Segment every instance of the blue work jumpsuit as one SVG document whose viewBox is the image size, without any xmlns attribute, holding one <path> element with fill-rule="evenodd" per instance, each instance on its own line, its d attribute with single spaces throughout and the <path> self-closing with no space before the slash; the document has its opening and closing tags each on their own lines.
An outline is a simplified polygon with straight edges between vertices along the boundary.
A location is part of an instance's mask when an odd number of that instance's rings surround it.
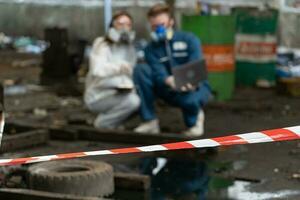
<svg viewBox="0 0 300 200">
<path fill-rule="evenodd" d="M 172 39 L 167 42 L 163 41 L 155 42 L 153 41 L 148 44 L 144 51 L 146 64 L 138 64 L 134 71 L 134 81 L 136 85 L 138 93 L 141 99 L 141 107 L 140 109 L 142 118 L 146 121 L 156 119 L 154 104 L 155 98 L 157 97 L 161 98 L 172 106 L 179 107 L 182 111 L 185 124 L 187 127 L 191 127 L 195 125 L 197 121 L 197 117 L 200 110 L 207 102 L 210 97 L 211 93 L 210 87 L 207 81 L 202 82 L 195 91 L 183 92 L 175 91 L 165 84 L 165 79 L 171 75 L 171 67 L 177 67 L 183 64 L 203 58 L 200 41 L 197 37 L 190 33 L 178 31 L 175 31 Z"/>
</svg>

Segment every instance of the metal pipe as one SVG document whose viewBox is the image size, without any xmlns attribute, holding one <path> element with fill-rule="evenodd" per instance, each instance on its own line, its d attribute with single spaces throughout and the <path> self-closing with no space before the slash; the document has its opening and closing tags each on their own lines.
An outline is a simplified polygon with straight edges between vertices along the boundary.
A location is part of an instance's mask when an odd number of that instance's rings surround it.
<svg viewBox="0 0 300 200">
<path fill-rule="evenodd" d="M 107 32 L 109 27 L 110 22 L 112 17 L 112 0 L 104 0 L 104 26 L 105 32 Z"/>
</svg>

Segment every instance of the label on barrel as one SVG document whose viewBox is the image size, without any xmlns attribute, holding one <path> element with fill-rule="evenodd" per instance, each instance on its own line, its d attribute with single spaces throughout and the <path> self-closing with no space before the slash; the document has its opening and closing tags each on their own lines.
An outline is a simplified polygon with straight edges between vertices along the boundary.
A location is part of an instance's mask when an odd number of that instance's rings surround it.
<svg viewBox="0 0 300 200">
<path fill-rule="evenodd" d="M 232 45 L 203 45 L 203 51 L 207 66 L 208 71 L 213 72 L 233 71 L 235 67 L 234 52 L 234 46 Z"/>
<path fill-rule="evenodd" d="M 276 61 L 276 53 L 277 41 L 275 35 L 269 35 L 241 34 L 237 34 L 236 37 L 236 60 L 239 61 L 243 61 L 257 63 L 265 63 L 272 62 Z"/>
</svg>

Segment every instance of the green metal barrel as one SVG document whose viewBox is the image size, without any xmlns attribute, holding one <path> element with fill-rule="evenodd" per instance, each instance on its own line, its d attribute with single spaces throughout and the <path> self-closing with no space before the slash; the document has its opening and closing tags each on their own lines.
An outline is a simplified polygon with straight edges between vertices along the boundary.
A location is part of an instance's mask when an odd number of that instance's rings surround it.
<svg viewBox="0 0 300 200">
<path fill-rule="evenodd" d="M 208 70 L 208 78 L 211 85 L 214 93 L 217 100 L 223 101 L 231 98 L 234 90 L 235 80 L 235 59 L 234 55 L 235 33 L 235 16 L 199 16 L 197 15 L 191 16 L 184 15 L 182 18 L 182 30 L 192 32 L 199 37 L 202 43 L 202 47 Z"/>
<path fill-rule="evenodd" d="M 277 25 L 278 11 L 274 10 L 261 10 L 255 9 L 239 8 L 234 11 L 237 20 L 236 41 L 236 78 L 237 84 L 241 85 L 252 86 L 256 84 L 258 80 L 266 80 L 272 84 L 275 83 L 275 75 L 276 53 L 277 44 L 276 33 Z"/>
</svg>

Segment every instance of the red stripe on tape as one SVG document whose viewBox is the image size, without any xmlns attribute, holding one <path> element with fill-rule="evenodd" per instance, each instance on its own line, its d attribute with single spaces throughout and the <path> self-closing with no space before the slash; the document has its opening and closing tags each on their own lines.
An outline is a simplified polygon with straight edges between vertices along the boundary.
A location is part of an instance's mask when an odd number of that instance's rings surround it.
<svg viewBox="0 0 300 200">
<path fill-rule="evenodd" d="M 169 150 L 184 149 L 196 148 L 191 144 L 186 142 L 178 142 L 176 143 L 165 144 L 161 145 L 163 146 Z"/>
<path fill-rule="evenodd" d="M 25 164 L 25 163 L 30 161 L 37 160 L 37 158 L 19 158 L 11 160 L 9 163 L 3 164 L 6 165 L 18 165 Z"/>
<path fill-rule="evenodd" d="M 293 132 L 289 130 L 285 129 L 276 129 L 272 130 L 262 131 L 261 132 L 270 137 L 275 141 L 281 141 L 288 140 L 299 139 L 299 136 Z"/>
<path fill-rule="evenodd" d="M 72 158 L 83 157 L 87 155 L 82 152 L 77 152 L 79 153 L 74 153 L 60 154 L 57 155 L 57 158 L 53 158 L 50 160 L 56 160 L 63 159 Z"/>
<path fill-rule="evenodd" d="M 146 152 L 150 150 L 155 151 L 167 150 L 188 149 L 206 147 L 215 147 L 217 142 L 220 145 L 227 145 L 246 144 L 253 139 L 258 143 L 261 142 L 267 142 L 270 140 L 266 140 L 266 137 L 271 139 L 274 141 L 280 141 L 289 140 L 300 139 L 300 126 L 294 127 L 286 128 L 270 130 L 245 134 L 245 138 L 244 140 L 242 134 L 238 136 L 236 135 L 221 137 L 210 139 L 195 140 L 158 145 L 154 145 L 139 147 L 123 148 L 108 150 L 104 150 L 97 152 L 94 151 L 90 152 L 82 152 L 61 154 L 48 156 L 30 157 L 25 158 L 7 159 L 0 159 L 0 166 L 25 164 L 30 162 L 42 162 L 54 160 L 59 160 L 63 159 L 84 157 L 88 156 L 97 155 L 108 155 L 113 153 L 120 154 Z M 261 134 L 266 135 L 263 138 Z"/>
<path fill-rule="evenodd" d="M 110 150 L 111 152 L 119 154 L 129 153 L 133 153 L 142 152 L 142 151 L 134 147 L 135 148 L 123 148 Z"/>
<path fill-rule="evenodd" d="M 217 142 L 222 145 L 227 145 L 242 144 L 247 144 L 248 142 L 242 138 L 238 136 L 232 135 L 234 136 L 229 136 L 223 137 L 213 138 L 212 140 L 216 141 Z"/>
</svg>

